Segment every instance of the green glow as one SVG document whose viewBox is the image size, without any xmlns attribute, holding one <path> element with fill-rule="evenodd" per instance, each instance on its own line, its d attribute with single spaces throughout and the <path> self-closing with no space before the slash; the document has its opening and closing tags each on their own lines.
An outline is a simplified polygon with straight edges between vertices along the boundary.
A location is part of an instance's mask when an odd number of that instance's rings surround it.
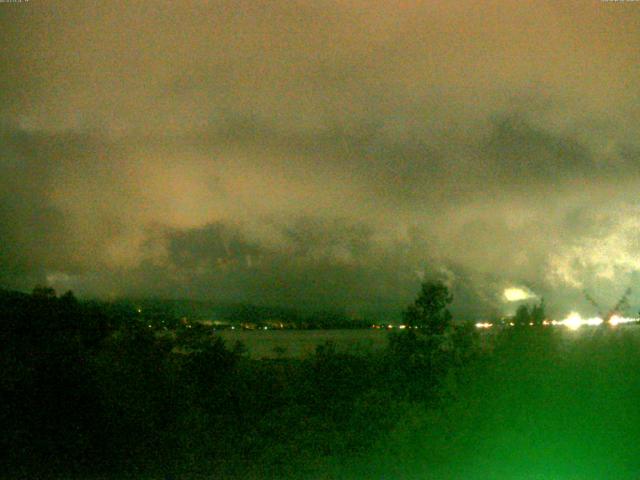
<svg viewBox="0 0 640 480">
<path fill-rule="evenodd" d="M 437 480 L 450 479 L 479 480 L 637 480 L 640 469 L 640 414 L 640 328 L 586 328 L 590 321 L 574 314 L 557 328 L 506 330 L 515 334 L 488 362 L 480 364 L 466 376 L 470 383 L 453 393 L 445 412 L 413 409 L 406 412 L 406 421 L 399 427 L 391 441 L 381 446 L 374 465 L 361 475 L 347 476 L 354 479 L 368 478 Z"/>
</svg>

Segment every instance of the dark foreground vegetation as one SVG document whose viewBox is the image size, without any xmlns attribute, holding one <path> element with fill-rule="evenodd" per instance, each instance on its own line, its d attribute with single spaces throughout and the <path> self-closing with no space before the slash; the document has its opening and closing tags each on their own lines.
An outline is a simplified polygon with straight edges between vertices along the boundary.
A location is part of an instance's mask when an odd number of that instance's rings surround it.
<svg viewBox="0 0 640 480">
<path fill-rule="evenodd" d="M 0 449 L 5 478 L 292 479 L 457 479 L 505 479 L 635 478 L 640 469 L 640 361 L 638 338 L 628 329 L 569 332 L 538 326 L 507 330 L 481 348 L 473 327 L 452 325 L 447 306 L 452 300 L 443 286 L 427 284 L 405 314 L 405 323 L 422 328 L 391 335 L 387 350 L 377 352 L 344 353 L 331 344 L 320 345 L 313 356 L 300 359 L 252 360 L 240 345 L 226 345 L 209 330 L 176 326 L 175 336 L 160 335 L 143 322 L 135 310 L 76 300 L 71 293 L 58 297 L 49 289 L 36 289 L 32 295 L 0 292 L 1 358 L 0 384 L 2 399 Z"/>
<path fill-rule="evenodd" d="M 251 360 L 240 344 L 229 346 L 209 330 L 193 325 L 177 325 L 173 336 L 151 328 L 135 309 L 98 303 L 78 302 L 71 293 L 57 297 L 53 290 L 39 287 L 30 295 L 4 291 L 0 297 L 2 349 L 2 451 L 10 476 L 36 478 L 134 475 L 164 478 L 215 474 L 227 478 L 311 478 L 363 456 L 398 423 L 408 405 L 434 406 L 447 378 L 473 354 L 473 329 L 452 328 L 446 308 L 449 298 L 436 305 L 416 305 L 411 317 L 412 324 L 424 323 L 424 333 L 409 332 L 392 337 L 385 352 L 351 354 L 338 351 L 333 343 L 319 345 L 314 355 L 303 359 Z"/>
</svg>

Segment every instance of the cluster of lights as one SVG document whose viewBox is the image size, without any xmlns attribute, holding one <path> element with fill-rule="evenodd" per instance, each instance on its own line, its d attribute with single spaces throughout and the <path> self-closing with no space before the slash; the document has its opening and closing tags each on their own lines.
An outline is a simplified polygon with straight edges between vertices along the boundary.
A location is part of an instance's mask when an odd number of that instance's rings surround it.
<svg viewBox="0 0 640 480">
<path fill-rule="evenodd" d="M 621 324 L 632 323 L 637 323 L 640 319 L 616 315 L 612 315 L 606 323 L 601 317 L 595 317 L 584 319 L 577 312 L 571 312 L 564 320 L 557 322 L 550 322 L 554 325 L 563 325 L 572 330 L 576 330 L 583 326 L 598 326 L 607 323 L 611 326 L 614 327 Z"/>
<path fill-rule="evenodd" d="M 417 329 L 420 327 L 416 326 L 412 326 L 403 324 L 398 325 L 388 324 L 389 325 L 380 324 L 382 325 L 374 324 L 370 326 L 373 329 L 392 329 L 396 328 L 401 330 L 408 329 Z"/>
<path fill-rule="evenodd" d="M 576 312 L 572 312 L 564 319 L 559 321 L 553 320 L 545 320 L 542 322 L 543 326 L 564 326 L 572 330 L 576 330 L 583 326 L 598 326 L 606 323 L 614 327 L 621 324 L 634 323 L 640 322 L 638 318 L 625 317 L 618 315 L 612 315 L 607 322 L 605 322 L 601 317 L 582 318 L 580 314 Z M 488 329 L 494 326 L 494 323 L 484 322 L 480 322 L 475 324 L 476 327 L 480 329 Z M 514 326 L 514 322 L 509 322 L 508 326 Z M 533 322 L 528 324 L 533 327 Z"/>
<path fill-rule="evenodd" d="M 582 326 L 598 326 L 603 323 L 603 319 L 599 317 L 595 317 L 584 319 L 576 312 L 571 312 L 566 318 L 560 321 L 552 321 L 551 324 L 554 325 L 561 325 L 565 326 L 571 330 L 576 330 Z"/>
<path fill-rule="evenodd" d="M 639 321 L 638 319 L 634 318 L 624 317 L 616 315 L 613 315 L 609 320 L 610 325 L 615 326 L 619 324 L 631 323 L 635 323 Z"/>
</svg>

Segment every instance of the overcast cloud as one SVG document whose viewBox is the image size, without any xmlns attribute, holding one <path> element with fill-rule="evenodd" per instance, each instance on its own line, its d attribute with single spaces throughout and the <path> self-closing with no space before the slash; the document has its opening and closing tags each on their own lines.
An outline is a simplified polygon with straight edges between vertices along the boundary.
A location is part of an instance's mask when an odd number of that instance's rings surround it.
<svg viewBox="0 0 640 480">
<path fill-rule="evenodd" d="M 573 309 L 592 314 L 581 290 L 586 289 L 603 304 L 612 304 L 635 280 L 640 267 L 640 8 L 632 2 L 566 1 L 513 2 L 303 1 L 131 2 L 32 2 L 0 5 L 0 286 L 25 289 L 42 282 L 90 296 L 154 295 L 360 311 L 375 309 L 398 310 L 413 298 L 424 275 L 442 277 L 453 289 L 460 317 L 481 317 L 511 311 L 503 289 L 517 286 L 544 298 L 557 316 Z M 630 299 L 635 312 L 640 304 L 639 290 Z"/>
</svg>

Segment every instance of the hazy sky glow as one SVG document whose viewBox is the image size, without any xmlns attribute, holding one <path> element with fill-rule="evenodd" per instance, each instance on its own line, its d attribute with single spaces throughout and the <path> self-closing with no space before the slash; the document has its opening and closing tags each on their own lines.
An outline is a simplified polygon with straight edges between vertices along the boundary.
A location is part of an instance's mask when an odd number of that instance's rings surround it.
<svg viewBox="0 0 640 480">
<path fill-rule="evenodd" d="M 0 5 L 0 31 L 3 59 L 0 75 L 0 286 L 29 289 L 38 282 L 95 296 L 150 295 L 350 309 L 398 309 L 413 297 L 423 276 L 441 276 L 453 289 L 459 315 L 485 316 L 509 309 L 504 290 L 515 286 L 543 298 L 561 315 L 573 309 L 593 314 L 581 293 L 584 288 L 605 304 L 614 303 L 640 271 L 640 5 L 634 2 L 500 1 L 468 2 L 234 0 L 213 2 L 38 2 Z"/>
</svg>

